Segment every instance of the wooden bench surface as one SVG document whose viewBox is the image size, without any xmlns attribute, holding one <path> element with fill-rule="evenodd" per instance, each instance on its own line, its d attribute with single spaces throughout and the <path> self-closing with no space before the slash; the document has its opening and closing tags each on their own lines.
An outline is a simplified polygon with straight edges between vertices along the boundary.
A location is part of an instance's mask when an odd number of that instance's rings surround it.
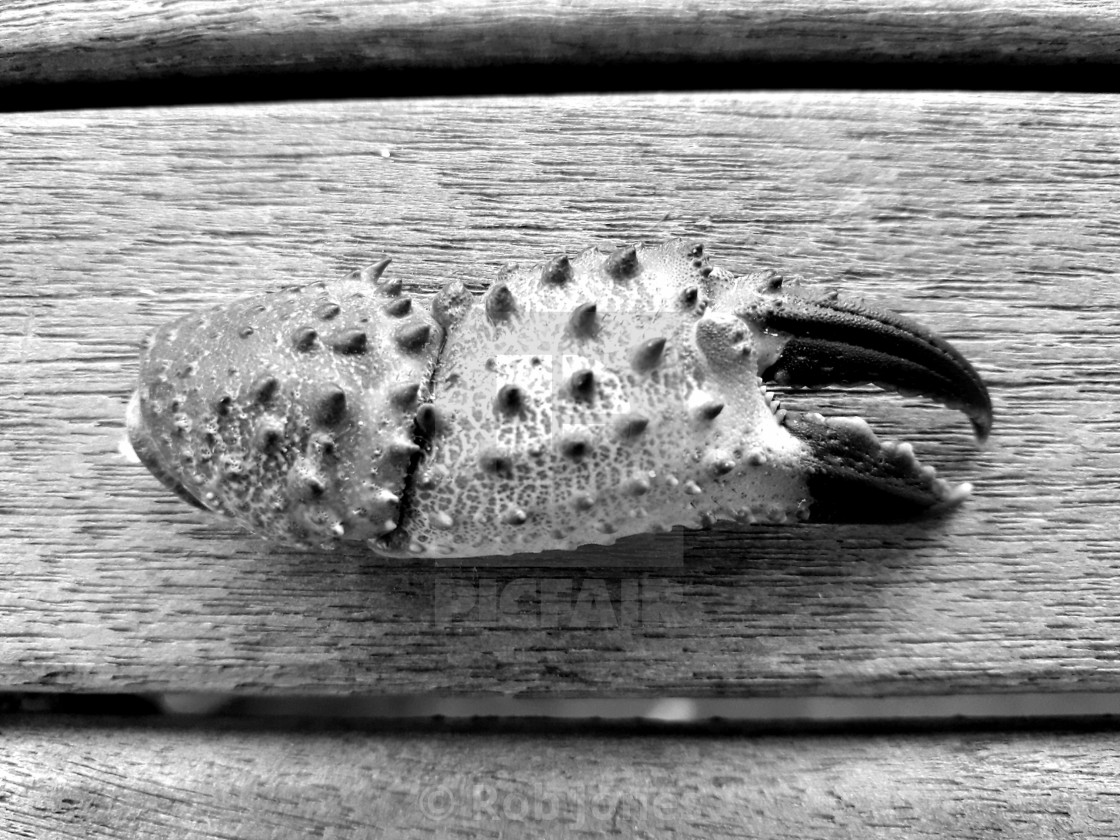
<svg viewBox="0 0 1120 840">
<path fill-rule="evenodd" d="M 13 836 L 168 838 L 392 837 L 569 838 L 606 835 L 623 838 L 682 837 L 912 838 L 917 837 L 989 838 L 1010 836 L 1113 838 L 1120 822 L 1115 805 L 1115 779 L 1120 770 L 1120 736 L 1069 731 L 1022 734 L 1015 738 L 996 732 L 750 737 L 720 732 L 683 738 L 670 732 L 651 737 L 596 727 L 492 731 L 457 727 L 319 728 L 294 736 L 290 727 L 226 720 L 195 728 L 164 722 L 118 722 L 92 726 L 82 720 L 15 719 L 7 725 L 0 769 Z"/>
<path fill-rule="evenodd" d="M 247 73 L 322 74 L 371 71 L 369 96 L 385 96 L 422 83 L 418 74 L 440 71 L 438 85 L 459 88 L 462 73 L 503 66 L 612 65 L 603 78 L 533 79 L 546 87 L 647 85 L 651 73 L 670 86 L 682 75 L 703 87 L 725 88 L 835 83 L 820 76 L 797 80 L 783 76 L 782 67 L 830 64 L 866 64 L 861 83 L 873 86 L 898 85 L 898 72 L 919 63 L 936 64 L 938 73 L 925 86 L 985 86 L 985 78 L 1015 88 L 1033 84 L 1050 89 L 1066 71 L 1098 65 L 1105 74 L 1118 63 L 1120 36 L 1112 6 L 1087 0 L 941 0 L 860 0 L 769 0 L 750 4 L 727 0 L 647 0 L 637 5 L 608 0 L 430 0 L 424 2 L 341 0 L 292 0 L 267 6 L 237 0 L 7 0 L 0 12 L 0 89 L 21 85 L 188 79 L 221 81 L 206 93 L 224 99 L 222 85 Z M 487 84 L 516 88 L 527 83 L 523 75 L 484 74 Z M 334 86 L 317 94 L 324 97 L 348 95 Z M 149 98 L 167 95 L 154 86 L 142 88 Z M 639 67 L 639 76 L 627 73 L 626 66 Z M 256 94 L 277 95 L 257 86 Z M 24 105 L 41 107 L 29 96 Z M 1106 82 L 1082 79 L 1092 87 Z M 35 94 L 52 96 L 48 86 Z M 313 82 L 300 95 L 313 94 Z"/>
<path fill-rule="evenodd" d="M 517 695 L 724 695 L 935 693 L 1113 689 L 1118 685 L 1120 595 L 1113 584 L 1118 455 L 1116 339 L 1117 116 L 1106 97 L 1084 95 L 840 94 L 828 92 L 325 103 L 12 115 L 0 130 L 6 192 L 0 228 L 4 499 L 0 514 L 4 617 L 0 684 L 61 690 L 238 690 L 303 693 L 490 692 Z M 118 452 L 124 405 L 134 384 L 138 341 L 150 328 L 187 310 L 274 286 L 335 276 L 389 252 L 393 271 L 421 294 L 454 275 L 481 289 L 506 261 L 531 261 L 589 244 L 659 239 L 671 235 L 703 237 L 716 263 L 744 270 L 769 267 L 827 282 L 914 316 L 954 340 L 991 384 L 997 420 L 991 445 L 977 449 L 959 413 L 869 389 L 790 394 L 790 405 L 866 415 L 883 437 L 903 437 L 951 479 L 974 481 L 975 496 L 950 517 L 902 524 L 754 527 L 629 540 L 611 549 L 457 565 L 307 553 L 265 544 L 179 502 Z"/>
<path fill-rule="evenodd" d="M 44 709 L 81 708 L 83 692 L 169 691 L 168 706 L 198 709 L 226 690 L 244 699 L 218 709 L 373 710 L 469 709 L 482 696 L 504 711 L 695 698 L 694 709 L 790 719 L 817 709 L 913 719 L 909 708 L 996 715 L 1112 710 L 1120 672 L 1115 522 L 1120 521 L 1117 344 L 1118 110 L 1110 95 L 788 92 L 241 104 L 238 98 L 341 97 L 343 76 L 373 96 L 399 95 L 417 80 L 429 90 L 562 89 L 573 83 L 521 71 L 608 64 L 593 87 L 790 87 L 789 68 L 818 61 L 817 84 L 906 86 L 897 73 L 932 64 L 946 87 L 1107 89 L 1120 47 L 1117 10 L 1096 2 L 709 0 L 371 3 L 301 0 L 266 6 L 199 0 L 10 1 L 0 14 L 0 376 L 0 692 L 34 691 Z M 163 321 L 196 307 L 283 284 L 333 277 L 387 252 L 410 289 L 424 295 L 452 275 L 480 290 L 506 261 L 534 261 L 564 249 L 677 236 L 702 237 L 717 264 L 801 274 L 911 314 L 954 340 L 990 383 L 997 413 L 992 442 L 978 450 L 957 413 L 868 388 L 790 394 L 792 406 L 865 415 L 882 436 L 906 438 L 948 478 L 974 482 L 975 496 L 950 517 L 900 524 L 753 527 L 628 540 L 611 549 L 444 565 L 292 551 L 262 543 L 177 501 L 117 449 L 142 335 Z M 1116 732 L 902 731 L 760 735 L 735 729 L 495 722 L 491 724 L 168 718 L 133 719 L 2 714 L 0 823 L 11 836 L 216 837 L 385 836 L 862 837 L 1115 837 Z M 47 108 L 195 99 L 229 106 L 56 111 Z"/>
</svg>

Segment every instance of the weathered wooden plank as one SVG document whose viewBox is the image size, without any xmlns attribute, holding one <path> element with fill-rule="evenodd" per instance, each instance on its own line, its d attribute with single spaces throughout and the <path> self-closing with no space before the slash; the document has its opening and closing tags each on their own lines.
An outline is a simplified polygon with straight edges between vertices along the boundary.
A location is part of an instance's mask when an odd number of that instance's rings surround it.
<svg viewBox="0 0 1120 840">
<path fill-rule="evenodd" d="M 502 0 L 364 3 L 359 0 L 300 0 L 267 6 L 210 0 L 44 2 L 40 0 L 10 0 L 0 10 L 0 85 L 221 77 L 233 74 L 380 71 L 371 94 L 405 91 L 418 80 L 384 71 L 430 70 L 475 70 L 514 65 L 653 65 L 694 61 L 725 69 L 707 85 L 783 86 L 790 80 L 763 68 L 772 62 L 944 63 L 943 73 L 953 72 L 952 62 L 1010 64 L 1029 74 L 1032 65 L 1050 68 L 1037 81 L 1054 83 L 1054 69 L 1096 63 L 1115 65 L 1120 48 L 1116 9 L 1112 5 L 1076 0 L 1045 0 L 1025 6 L 1012 0 L 931 2 L 924 0 L 876 0 L 854 4 L 839 1 L 781 0 L 747 4 L 726 0 L 647 0 L 639 6 L 611 0 Z M 763 65 L 729 79 L 725 74 L 746 61 Z M 490 84 L 517 84 L 525 75 L 502 78 L 491 74 Z M 866 80 L 873 84 L 893 84 L 898 77 L 888 74 Z M 596 83 L 595 78 L 568 76 L 567 85 Z M 956 84 L 973 84 L 967 73 L 955 73 Z M 1003 74 L 1000 84 L 1016 83 L 1014 74 Z M 458 77 L 447 74 L 443 86 L 454 86 Z M 660 83 L 672 84 L 673 72 L 666 71 Z M 335 88 L 310 95 L 339 95 Z"/>
<path fill-rule="evenodd" d="M 1118 112 L 1109 97 L 839 94 L 410 101 L 12 116 L 0 130 L 5 189 L 0 198 L 0 464 L 5 478 L 0 505 L 0 685 L 94 690 L 177 689 L 301 692 L 495 692 L 512 694 L 777 695 L 1116 689 L 1120 672 L 1115 522 L 1120 514 L 1116 277 Z M 791 396 L 791 403 L 832 413 L 862 412 L 885 437 L 905 436 L 951 479 L 976 481 L 976 497 L 946 519 L 899 525 L 760 527 L 625 542 L 612 550 L 443 567 L 350 554 L 314 555 L 266 545 L 180 503 L 116 451 L 141 335 L 185 310 L 267 287 L 338 274 L 387 251 L 404 280 L 419 292 L 454 274 L 481 285 L 507 260 L 529 260 L 588 244 L 669 236 L 704 236 L 716 261 L 741 269 L 771 267 L 833 281 L 928 323 L 956 341 L 991 384 L 998 414 L 993 443 L 977 452 L 959 415 L 923 402 L 870 392 Z"/>
<path fill-rule="evenodd" d="M 606 833 L 621 837 L 920 837 L 993 838 L 1010 836 L 1111 838 L 1120 821 L 1114 801 L 1120 762 L 1120 740 L 1115 733 L 970 733 L 847 737 L 646 736 L 609 731 L 482 732 L 429 730 L 295 732 L 227 721 L 185 730 L 158 723 L 89 725 L 28 719 L 7 723 L 0 765 L 5 826 L 11 836 L 166 838 L 261 838 L 310 836 L 539 837 L 583 837 Z"/>
</svg>

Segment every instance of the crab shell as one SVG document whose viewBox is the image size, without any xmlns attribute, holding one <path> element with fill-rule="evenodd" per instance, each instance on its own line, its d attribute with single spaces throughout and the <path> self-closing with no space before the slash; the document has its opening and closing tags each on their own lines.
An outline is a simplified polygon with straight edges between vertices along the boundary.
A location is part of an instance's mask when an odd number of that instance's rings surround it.
<svg viewBox="0 0 1120 840">
<path fill-rule="evenodd" d="M 565 549 L 678 526 L 701 527 L 721 520 L 794 522 L 854 493 L 907 508 L 954 505 L 967 495 L 969 486 L 952 487 L 916 461 L 908 445 L 881 444 L 863 420 L 787 413 L 768 393 L 763 379 L 789 384 L 872 381 L 925 394 L 966 410 L 981 438 L 991 429 L 991 403 L 980 377 L 948 342 L 899 316 L 787 288 L 773 272 L 740 276 L 709 265 L 702 244 L 673 240 L 554 258 L 527 268 L 507 267 L 479 301 L 457 281 L 448 282 L 427 307 L 403 294 L 400 279 L 385 279 L 386 260 L 338 280 L 266 293 L 179 319 L 158 329 L 143 345 L 139 386 L 128 409 L 129 439 L 140 458 L 163 483 L 195 506 L 221 512 L 262 536 L 302 546 L 357 540 L 387 555 L 473 556 Z"/>
</svg>

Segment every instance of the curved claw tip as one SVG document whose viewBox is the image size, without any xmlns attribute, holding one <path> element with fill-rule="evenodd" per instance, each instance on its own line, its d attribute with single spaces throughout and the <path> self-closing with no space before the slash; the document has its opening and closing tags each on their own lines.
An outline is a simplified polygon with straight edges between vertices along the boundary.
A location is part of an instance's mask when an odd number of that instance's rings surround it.
<svg viewBox="0 0 1120 840">
<path fill-rule="evenodd" d="M 987 412 L 978 416 L 968 415 L 975 435 L 978 441 L 983 442 L 987 440 L 991 431 L 994 419 L 993 413 L 990 408 Z"/>
<path fill-rule="evenodd" d="M 747 317 L 759 323 L 761 329 L 783 336 L 784 343 L 776 358 L 762 372 L 763 378 L 785 385 L 812 387 L 821 385 L 871 383 L 902 392 L 920 394 L 966 413 L 979 440 L 984 441 L 992 430 L 993 414 L 990 396 L 980 375 L 954 346 L 931 330 L 897 314 L 824 294 L 813 297 L 798 293 L 763 293 L 757 296 Z"/>
<path fill-rule="evenodd" d="M 122 442 L 121 451 L 126 457 L 130 455 L 145 466 L 165 487 L 193 506 L 201 510 L 210 510 L 207 506 L 192 493 L 173 475 L 164 469 L 145 428 L 143 419 L 140 392 L 134 390 L 126 409 L 126 440 L 128 448 Z"/>
</svg>

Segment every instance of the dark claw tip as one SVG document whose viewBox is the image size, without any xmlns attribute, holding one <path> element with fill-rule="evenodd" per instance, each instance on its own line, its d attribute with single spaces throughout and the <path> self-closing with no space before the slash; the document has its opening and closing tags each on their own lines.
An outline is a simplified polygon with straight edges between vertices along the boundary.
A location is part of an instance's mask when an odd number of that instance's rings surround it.
<svg viewBox="0 0 1120 840">
<path fill-rule="evenodd" d="M 795 294 L 780 294 L 765 298 L 754 313 L 763 329 L 786 337 L 779 356 L 761 373 L 764 379 L 788 385 L 807 387 L 870 382 L 901 391 L 919 393 L 964 412 L 970 419 L 978 439 L 986 439 L 993 423 L 992 401 L 979 374 L 955 347 L 931 330 L 894 313 L 841 301 L 827 294 L 813 298 Z"/>
</svg>

